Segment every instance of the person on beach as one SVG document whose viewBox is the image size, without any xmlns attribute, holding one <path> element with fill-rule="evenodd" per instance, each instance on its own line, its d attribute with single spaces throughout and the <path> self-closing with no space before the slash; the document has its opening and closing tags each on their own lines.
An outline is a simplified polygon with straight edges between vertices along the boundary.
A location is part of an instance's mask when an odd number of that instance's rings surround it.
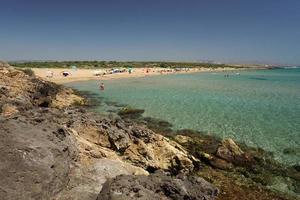
<svg viewBox="0 0 300 200">
<path fill-rule="evenodd" d="M 102 92 L 105 88 L 104 85 L 104 84 L 105 83 L 100 83 L 99 88 Z"/>
</svg>

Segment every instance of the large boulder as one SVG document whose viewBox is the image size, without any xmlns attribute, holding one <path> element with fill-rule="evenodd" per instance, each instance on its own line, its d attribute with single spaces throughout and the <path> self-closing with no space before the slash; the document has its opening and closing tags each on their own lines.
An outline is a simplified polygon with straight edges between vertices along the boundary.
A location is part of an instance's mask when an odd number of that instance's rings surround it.
<svg viewBox="0 0 300 200">
<path fill-rule="evenodd" d="M 76 146 L 71 137 L 67 135 L 60 137 L 52 132 L 52 130 L 57 130 L 57 125 L 50 123 L 38 123 L 22 116 L 17 116 L 15 117 L 4 120 L 0 120 L 0 130 L 1 134 L 0 141 L 0 199 L 13 200 L 36 199 L 54 199 L 59 192 L 63 190 L 68 182 L 71 163 L 76 157 L 77 153 Z"/>
<path fill-rule="evenodd" d="M 68 199 L 77 200 L 95 200 L 102 188 L 102 185 L 109 179 L 114 178 L 119 175 L 148 175 L 148 172 L 140 168 L 130 165 L 132 164 L 122 162 L 122 161 L 115 159 L 115 160 L 104 158 L 95 159 L 91 162 L 87 163 L 82 163 L 72 170 L 70 174 L 69 173 L 70 180 L 69 180 L 67 189 L 61 192 L 56 200 L 64 200 Z"/>
<path fill-rule="evenodd" d="M 109 179 L 104 185 L 101 191 L 98 196 L 97 200 L 156 200 L 160 199 L 171 200 L 212 200 L 216 198 L 218 193 L 218 189 L 200 177 L 179 175 L 175 177 L 170 176 L 160 172 L 158 172 L 147 176 L 142 176 L 120 175 L 113 179 Z"/>
</svg>

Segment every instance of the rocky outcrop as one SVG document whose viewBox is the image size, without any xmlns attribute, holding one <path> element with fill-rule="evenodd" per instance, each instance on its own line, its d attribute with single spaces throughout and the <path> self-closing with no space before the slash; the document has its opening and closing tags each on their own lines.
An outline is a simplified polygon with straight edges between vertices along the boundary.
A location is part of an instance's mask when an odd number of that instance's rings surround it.
<svg viewBox="0 0 300 200">
<path fill-rule="evenodd" d="M 234 161 L 236 157 L 244 156 L 243 155 L 244 153 L 236 143 L 230 138 L 223 140 L 221 144 L 218 148 L 216 154 L 217 155 L 222 158 L 228 161 Z"/>
<path fill-rule="evenodd" d="M 95 200 L 102 188 L 102 186 L 107 180 L 115 177 L 119 175 L 133 175 L 131 176 L 140 175 L 148 175 L 148 173 L 142 169 L 116 159 L 98 158 L 100 159 L 95 159 L 89 163 L 82 163 L 77 166 L 73 168 L 69 175 L 69 181 L 66 189 L 59 193 L 56 199 L 63 200 L 68 199 L 77 200 Z"/>
<path fill-rule="evenodd" d="M 72 90 L 57 85 L 37 78 L 34 76 L 29 75 L 21 70 L 17 70 L 11 67 L 0 67 L 0 107 L 2 107 L 4 103 L 13 104 L 20 106 L 22 105 L 28 108 L 31 106 L 46 107 L 62 108 L 70 106 L 74 104 L 84 104 L 84 99 L 74 94 Z"/>
<path fill-rule="evenodd" d="M 182 130 L 177 132 L 178 135 L 174 136 L 173 139 L 185 147 L 188 151 L 190 153 L 200 160 L 202 168 L 198 173 L 218 186 L 221 192 L 218 198 L 224 200 L 234 199 L 238 196 L 241 196 L 241 199 L 270 200 L 276 199 L 280 200 L 287 199 L 296 199 L 299 192 L 300 174 L 295 167 L 282 165 L 272 158 L 272 155 L 258 148 L 252 148 L 235 142 L 230 138 L 222 140 L 212 136 L 189 130 Z M 285 194 L 281 194 L 281 192 L 286 193 L 289 189 L 289 194 L 293 194 L 292 198 Z M 278 187 L 279 183 L 282 187 Z"/>
<path fill-rule="evenodd" d="M 219 140 L 214 138 L 210 136 L 203 136 L 203 137 L 199 134 L 195 135 L 191 131 L 192 135 L 176 135 L 174 138 L 175 141 L 184 146 L 197 157 L 201 160 L 207 163 L 216 168 L 226 170 L 231 170 L 234 165 L 241 166 L 245 166 L 249 167 L 255 164 L 255 160 L 252 154 L 248 152 L 244 152 L 231 138 L 228 138 L 223 140 Z M 184 133 L 188 133 L 187 129 Z"/>
<path fill-rule="evenodd" d="M 146 176 L 158 170 L 163 170 L 174 175 L 191 172 L 199 165 L 199 160 L 188 154 L 181 145 L 153 132 L 144 126 L 131 121 L 115 117 L 107 117 L 88 112 L 81 107 L 75 106 L 84 103 L 84 99 L 78 96 L 71 90 L 37 78 L 32 74 L 9 67 L 0 67 L 0 169 L 0 198 L 17 200 L 30 199 L 53 199 L 57 200 L 74 199 L 92 200 L 96 199 L 104 183 L 120 175 L 127 175 L 130 180 L 132 176 L 141 175 Z M 182 184 L 189 184 L 186 180 L 182 180 Z M 176 196 L 182 196 L 182 191 Z"/>
<path fill-rule="evenodd" d="M 97 200 L 129 200 L 133 199 L 142 200 L 155 200 L 159 199 L 174 200 L 186 200 L 203 199 L 210 200 L 215 199 L 218 193 L 217 189 L 209 183 L 200 177 L 192 176 L 187 177 L 183 175 L 179 175 L 175 177 L 169 176 L 163 173 L 157 173 L 147 176 L 143 176 L 121 175 L 113 179 L 109 179 L 104 185 L 99 195 L 98 196 Z"/>
<path fill-rule="evenodd" d="M 158 169 L 162 169 L 174 173 L 190 172 L 194 170 L 195 164 L 200 161 L 190 155 L 178 144 L 162 136 L 157 134 L 143 126 L 130 122 L 126 122 L 121 119 L 111 119 L 95 115 L 89 112 L 88 114 L 79 116 L 71 114 L 70 115 L 73 121 L 70 127 L 78 133 L 78 137 L 86 139 L 90 144 L 91 151 L 102 151 L 104 147 L 106 151 L 110 151 L 123 160 L 129 162 L 146 170 L 152 172 Z M 101 146 L 100 150 L 96 149 Z M 103 152 L 103 156 L 107 153 Z"/>
</svg>

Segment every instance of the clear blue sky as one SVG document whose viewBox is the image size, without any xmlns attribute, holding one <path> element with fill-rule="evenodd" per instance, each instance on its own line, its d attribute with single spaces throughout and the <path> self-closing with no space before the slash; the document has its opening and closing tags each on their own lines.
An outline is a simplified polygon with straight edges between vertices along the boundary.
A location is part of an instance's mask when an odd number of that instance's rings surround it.
<svg viewBox="0 0 300 200">
<path fill-rule="evenodd" d="M 101 0 L 50 0 L 2 0 L 0 15 L 0 59 L 13 60 L 33 59 L 38 60 L 169 60 L 195 61 L 205 59 L 226 62 L 247 62 L 257 61 L 296 64 L 300 64 L 300 0 Z"/>
</svg>

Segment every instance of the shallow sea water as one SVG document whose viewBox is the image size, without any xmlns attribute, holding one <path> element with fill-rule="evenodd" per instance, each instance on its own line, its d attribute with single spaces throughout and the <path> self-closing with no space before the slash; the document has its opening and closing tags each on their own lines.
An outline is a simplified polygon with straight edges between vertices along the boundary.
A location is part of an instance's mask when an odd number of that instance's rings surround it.
<svg viewBox="0 0 300 200">
<path fill-rule="evenodd" d="M 106 113 L 117 108 L 108 102 L 115 102 L 137 108 L 145 109 L 144 116 L 162 119 L 172 123 L 174 129 L 181 129 L 185 128 L 197 130 L 223 138 L 228 137 L 255 147 L 260 147 L 268 151 L 273 152 L 276 160 L 290 165 L 295 164 L 300 164 L 300 68 L 296 69 L 288 69 L 240 71 L 238 76 L 237 72 L 230 72 L 229 77 L 225 77 L 225 72 L 220 72 L 216 73 L 210 72 L 205 73 L 183 74 L 166 75 L 141 78 L 124 79 L 104 81 L 105 87 L 104 93 L 98 89 L 99 81 L 87 81 L 66 84 L 78 90 L 92 92 L 97 94 L 103 101 L 96 110 Z M 289 154 L 285 154 L 284 150 L 289 151 Z"/>
</svg>

